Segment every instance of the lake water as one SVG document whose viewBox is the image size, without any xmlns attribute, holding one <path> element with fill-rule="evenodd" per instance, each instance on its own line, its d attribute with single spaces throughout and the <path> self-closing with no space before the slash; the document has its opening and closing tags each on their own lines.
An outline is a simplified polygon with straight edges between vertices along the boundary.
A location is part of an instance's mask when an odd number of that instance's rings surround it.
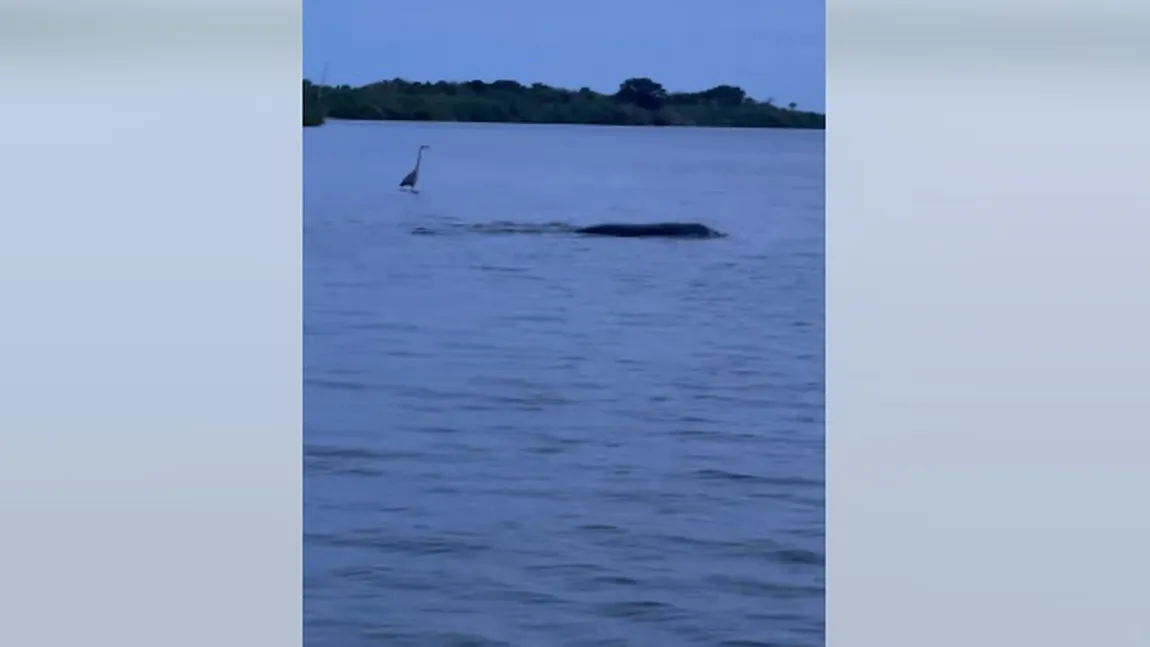
<svg viewBox="0 0 1150 647">
<path fill-rule="evenodd" d="M 513 645 L 522 646 L 613 645 L 643 647 L 824 644 L 824 141 L 822 132 L 459 124 L 334 123 L 304 132 L 304 278 L 305 643 L 308 647 Z M 730 235 L 699 241 L 578 237 L 561 225 L 698 220 Z M 418 196 L 396 190 L 421 144 L 427 144 Z"/>
</svg>

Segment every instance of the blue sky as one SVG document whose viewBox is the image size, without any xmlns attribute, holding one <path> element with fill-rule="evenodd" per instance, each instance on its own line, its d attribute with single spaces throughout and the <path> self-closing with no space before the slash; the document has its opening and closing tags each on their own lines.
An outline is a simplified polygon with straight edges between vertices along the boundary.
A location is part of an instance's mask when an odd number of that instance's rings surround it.
<svg viewBox="0 0 1150 647">
<path fill-rule="evenodd" d="M 422 81 L 511 79 L 525 83 L 541 82 L 556 86 L 613 92 L 623 79 L 633 76 L 648 76 L 671 90 L 700 90 L 724 83 L 740 86 L 758 99 L 772 98 L 778 103 L 798 102 L 798 106 L 823 111 L 825 98 L 824 0 L 586 0 L 575 2 L 508 0 L 304 0 L 304 76 L 318 81 L 326 62 L 329 83 L 354 85 L 398 77 Z"/>
</svg>

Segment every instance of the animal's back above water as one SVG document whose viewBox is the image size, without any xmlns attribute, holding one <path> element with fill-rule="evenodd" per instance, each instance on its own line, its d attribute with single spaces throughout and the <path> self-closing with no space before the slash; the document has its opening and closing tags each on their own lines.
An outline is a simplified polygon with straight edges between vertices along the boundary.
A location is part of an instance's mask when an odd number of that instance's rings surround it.
<svg viewBox="0 0 1150 647">
<path fill-rule="evenodd" d="M 673 223 L 625 224 L 602 224 L 578 228 L 575 232 L 581 234 L 620 237 L 654 237 L 677 238 L 717 238 L 725 235 L 701 223 Z"/>
</svg>

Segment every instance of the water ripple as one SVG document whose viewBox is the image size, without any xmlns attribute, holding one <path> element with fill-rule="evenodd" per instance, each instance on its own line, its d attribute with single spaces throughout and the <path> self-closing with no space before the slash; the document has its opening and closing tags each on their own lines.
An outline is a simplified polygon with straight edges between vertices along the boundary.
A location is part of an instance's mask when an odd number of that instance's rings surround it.
<svg viewBox="0 0 1150 647">
<path fill-rule="evenodd" d="M 823 249 L 822 134 L 783 132 L 335 123 L 305 132 L 304 293 L 304 633 L 307 646 L 440 646 L 811 647 L 824 644 Z M 704 221 L 732 235 L 713 244 L 570 237 L 572 226 L 618 219 Z M 414 196 L 380 185 L 379 174 L 408 167 L 410 151 L 425 140 L 442 141 L 451 155 L 428 156 L 427 189 Z"/>
</svg>

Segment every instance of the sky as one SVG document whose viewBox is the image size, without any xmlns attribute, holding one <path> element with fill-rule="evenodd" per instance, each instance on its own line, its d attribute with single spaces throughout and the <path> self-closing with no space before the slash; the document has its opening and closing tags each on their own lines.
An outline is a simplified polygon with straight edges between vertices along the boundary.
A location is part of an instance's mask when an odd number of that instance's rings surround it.
<svg viewBox="0 0 1150 647">
<path fill-rule="evenodd" d="M 399 77 L 414 81 L 515 80 L 525 84 L 536 82 L 575 89 L 585 86 L 601 92 L 614 92 L 627 77 L 650 77 L 671 91 L 699 91 L 721 84 L 740 86 L 756 99 L 825 111 L 825 1 L 821 0 L 571 0 L 304 0 L 304 77 L 318 82 L 327 65 L 327 83 L 357 85 Z"/>
</svg>

